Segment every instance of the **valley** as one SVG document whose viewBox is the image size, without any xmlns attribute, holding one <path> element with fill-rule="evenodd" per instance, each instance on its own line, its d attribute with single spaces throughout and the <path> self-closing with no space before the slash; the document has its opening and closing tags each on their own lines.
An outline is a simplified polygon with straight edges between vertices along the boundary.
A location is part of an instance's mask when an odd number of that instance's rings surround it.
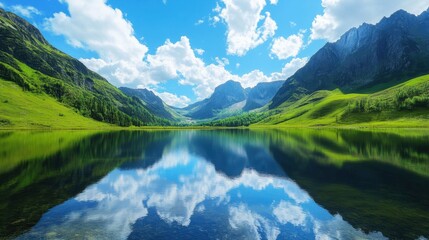
<svg viewBox="0 0 429 240">
<path fill-rule="evenodd" d="M 147 89 L 117 88 L 76 60 L 51 46 L 36 28 L 16 15 L 0 10 L 0 85 L 0 129 L 88 129 L 161 126 L 168 127 L 260 127 L 429 127 L 429 74 L 429 38 L 429 11 L 416 16 L 401 10 L 375 25 L 364 24 L 345 33 L 337 42 L 328 43 L 315 54 L 306 65 L 285 81 L 261 82 L 252 88 L 243 88 L 239 82 L 231 80 L 217 86 L 210 97 L 181 108 L 169 106 L 152 91 Z M 18 39 L 25 39 L 17 44 Z"/>
</svg>

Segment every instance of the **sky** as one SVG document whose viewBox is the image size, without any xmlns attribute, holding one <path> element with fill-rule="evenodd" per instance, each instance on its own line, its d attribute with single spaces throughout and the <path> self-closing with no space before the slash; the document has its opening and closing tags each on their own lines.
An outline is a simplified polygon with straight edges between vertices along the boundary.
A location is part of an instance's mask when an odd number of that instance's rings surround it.
<svg viewBox="0 0 429 240">
<path fill-rule="evenodd" d="M 0 7 L 17 14 L 39 28 L 47 40 L 58 49 L 82 61 L 87 67 L 105 77 L 109 82 L 118 87 L 145 88 L 152 90 L 168 104 L 177 107 L 182 107 L 210 96 L 217 86 L 229 80 L 239 81 L 243 87 L 254 87 L 257 83 L 281 80 L 285 80 L 306 64 L 311 57 L 315 53 L 328 42 L 334 42 L 349 29 L 360 26 L 364 22 L 374 24 L 398 10 L 403 9 L 416 15 L 429 8 L 429 0 L 231 0 L 37 0 L 0 0 Z"/>
</svg>

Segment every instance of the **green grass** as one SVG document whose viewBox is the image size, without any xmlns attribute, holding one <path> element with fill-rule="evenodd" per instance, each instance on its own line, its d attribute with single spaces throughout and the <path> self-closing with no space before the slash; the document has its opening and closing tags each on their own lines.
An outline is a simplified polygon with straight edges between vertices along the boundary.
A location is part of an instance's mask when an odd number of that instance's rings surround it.
<svg viewBox="0 0 429 240">
<path fill-rule="evenodd" d="M 315 92 L 293 103 L 285 103 L 277 109 L 280 113 L 271 116 L 252 126 L 255 127 L 267 127 L 273 125 L 285 127 L 321 127 L 325 126 L 332 127 L 341 127 L 345 126 L 356 127 L 407 127 L 414 128 L 429 127 L 429 107 L 414 108 L 410 110 L 404 109 L 400 110 L 393 107 L 398 93 L 405 89 L 426 89 L 429 85 L 429 75 L 425 75 L 388 88 L 380 91 L 374 91 L 382 88 L 379 86 L 373 87 L 367 91 L 363 90 L 358 93 L 351 93 L 345 94 L 339 90 L 327 91 L 324 90 Z M 362 99 L 380 102 L 390 106 L 380 111 L 373 111 L 353 113 L 347 110 L 351 105 Z"/>
<path fill-rule="evenodd" d="M 12 82 L 5 81 L 0 78 L 0 129 L 90 129 L 113 128 L 114 126 L 87 118 L 77 113 L 70 108 L 63 105 L 51 97 L 43 93 L 34 93 L 22 90 L 22 88 Z"/>
</svg>

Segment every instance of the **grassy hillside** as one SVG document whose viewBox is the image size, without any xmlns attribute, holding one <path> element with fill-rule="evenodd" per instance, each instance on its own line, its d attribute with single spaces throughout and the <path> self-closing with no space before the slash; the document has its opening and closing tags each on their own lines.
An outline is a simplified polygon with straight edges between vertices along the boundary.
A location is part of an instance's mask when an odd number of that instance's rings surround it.
<svg viewBox="0 0 429 240">
<path fill-rule="evenodd" d="M 50 129 L 88 129 L 109 128 L 114 126 L 105 123 L 99 122 L 81 115 L 60 103 L 45 93 L 35 93 L 23 91 L 19 86 L 12 82 L 5 81 L 0 78 L 0 129 L 37 129 L 41 128 Z"/>
<path fill-rule="evenodd" d="M 110 123 L 122 126 L 161 125 L 168 125 L 168 121 L 157 117 L 150 113 L 146 107 L 136 98 L 128 97 L 102 77 L 86 68 L 82 63 L 51 46 L 42 35 L 39 30 L 21 18 L 12 13 L 6 12 L 0 9 L 0 78 L 15 83 L 25 90 L 25 94 L 45 94 L 49 95 L 58 102 L 83 116 L 102 122 Z M 48 107 L 42 105 L 32 105 L 43 110 Z M 31 118 L 27 121 L 39 121 Z M 0 112 L 0 117 L 4 117 Z"/>
<path fill-rule="evenodd" d="M 339 126 L 348 125 L 352 126 L 395 127 L 429 127 L 429 75 L 425 75 L 388 88 L 380 91 L 383 86 L 375 86 L 370 89 L 366 89 L 356 93 L 344 93 L 337 89 L 332 91 L 323 90 L 315 92 L 302 98 L 295 102 L 285 102 L 276 109 L 278 112 L 254 125 L 259 126 L 269 125 L 294 126 Z"/>
</svg>

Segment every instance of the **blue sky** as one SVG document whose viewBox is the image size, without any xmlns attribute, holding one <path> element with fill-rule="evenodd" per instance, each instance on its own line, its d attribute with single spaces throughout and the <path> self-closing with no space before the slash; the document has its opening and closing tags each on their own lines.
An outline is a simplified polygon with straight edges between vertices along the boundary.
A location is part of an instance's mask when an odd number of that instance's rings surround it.
<svg viewBox="0 0 429 240">
<path fill-rule="evenodd" d="M 400 9 L 404 9 L 417 15 L 429 7 L 429 0 L 367 0 L 363 1 L 349 0 L 149 0 L 90 0 L 0 0 L 0 6 L 21 16 L 37 26 L 52 45 L 80 60 L 91 69 L 99 73 L 116 86 L 151 89 L 170 105 L 183 106 L 210 96 L 216 86 L 231 79 L 241 82 L 244 87 L 252 87 L 259 82 L 267 81 L 284 80 L 305 64 L 312 55 L 328 41 L 336 41 L 347 29 L 360 26 L 363 22 L 374 23 Z"/>
</svg>

